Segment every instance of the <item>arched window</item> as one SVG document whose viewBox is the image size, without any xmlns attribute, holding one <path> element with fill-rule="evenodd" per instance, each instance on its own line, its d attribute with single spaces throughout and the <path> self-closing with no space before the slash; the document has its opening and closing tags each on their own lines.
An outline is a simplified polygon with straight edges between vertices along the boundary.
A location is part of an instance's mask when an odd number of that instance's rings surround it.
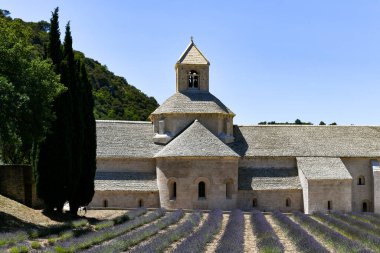
<svg viewBox="0 0 380 253">
<path fill-rule="evenodd" d="M 330 199 L 327 204 L 327 208 L 328 210 L 332 210 L 333 209 L 332 202 Z"/>
<path fill-rule="evenodd" d="M 141 199 L 139 199 L 138 203 L 139 207 L 143 207 L 143 200 Z"/>
<path fill-rule="evenodd" d="M 176 198 L 177 193 L 176 195 L 177 189 L 176 182 L 173 182 L 169 184 L 169 194 L 170 200 L 175 200 Z"/>
<path fill-rule="evenodd" d="M 188 87 L 191 88 L 197 88 L 198 90 L 199 86 L 199 76 L 197 72 L 193 70 L 191 70 L 188 74 Z"/>
<path fill-rule="evenodd" d="M 287 197 L 286 201 L 285 205 L 286 203 L 286 207 L 291 207 L 291 200 L 292 199 L 288 198 Z"/>
<path fill-rule="evenodd" d="M 363 201 L 362 206 L 362 212 L 368 212 L 368 202 L 367 201 Z"/>
<path fill-rule="evenodd" d="M 226 197 L 227 199 L 231 199 L 232 197 L 232 191 L 233 185 L 231 181 L 227 181 L 229 182 L 226 182 Z"/>
<path fill-rule="evenodd" d="M 359 176 L 358 179 L 358 185 L 365 185 L 365 177 L 363 176 Z"/>
<path fill-rule="evenodd" d="M 206 198 L 206 186 L 204 182 L 202 180 L 200 183 L 199 181 L 198 188 L 198 197 L 201 198 Z"/>
<path fill-rule="evenodd" d="M 103 207 L 107 208 L 108 206 L 108 200 L 104 199 L 106 200 L 103 200 Z"/>
<path fill-rule="evenodd" d="M 255 197 L 252 201 L 252 207 L 255 208 L 258 206 L 258 203 L 256 198 Z"/>
</svg>

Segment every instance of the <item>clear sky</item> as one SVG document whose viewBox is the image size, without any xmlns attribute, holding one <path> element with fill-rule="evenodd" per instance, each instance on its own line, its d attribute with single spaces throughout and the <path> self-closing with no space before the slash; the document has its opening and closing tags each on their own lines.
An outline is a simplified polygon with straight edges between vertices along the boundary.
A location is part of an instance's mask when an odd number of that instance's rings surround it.
<svg viewBox="0 0 380 253">
<path fill-rule="evenodd" d="M 341 125 L 380 125 L 380 0 L 274 0 L 226 1 L 196 0 L 192 1 L 166 0 L 122 0 L 0 0 L 0 8 L 10 10 L 12 18 L 21 18 L 27 21 L 49 20 L 55 6 L 60 6 L 60 22 L 62 34 L 66 23 L 70 19 L 74 42 L 74 48 L 108 66 L 109 70 L 127 79 L 130 84 L 134 85 L 145 93 L 156 98 L 160 104 L 175 92 L 175 78 L 174 65 L 190 41 L 190 36 L 194 36 L 194 42 L 211 63 L 210 70 L 210 91 L 215 95 L 236 114 L 235 124 L 255 124 L 261 121 L 293 121 L 297 118 L 317 124 L 322 120 L 328 123 L 335 121 Z"/>
</svg>

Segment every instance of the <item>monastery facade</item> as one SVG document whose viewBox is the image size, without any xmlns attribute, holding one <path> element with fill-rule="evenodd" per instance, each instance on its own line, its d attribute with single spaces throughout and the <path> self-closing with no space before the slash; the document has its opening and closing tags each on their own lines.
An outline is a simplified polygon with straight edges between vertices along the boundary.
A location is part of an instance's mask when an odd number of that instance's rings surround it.
<svg viewBox="0 0 380 253">
<path fill-rule="evenodd" d="M 367 211 L 380 213 L 380 127 L 366 126 L 255 125 L 249 126 L 238 126 L 233 124 L 234 113 L 209 91 L 209 62 L 192 41 L 175 65 L 176 77 L 176 92 L 150 115 L 151 122 L 117 121 L 97 120 L 97 168 L 95 186 L 95 194 L 90 206 L 95 207 L 153 207 L 197 209 L 208 209 L 219 208 L 227 211 L 236 208 L 244 210 L 257 209 L 264 211 L 280 210 L 285 211 L 299 210 L 308 213 L 318 210 Z"/>
</svg>

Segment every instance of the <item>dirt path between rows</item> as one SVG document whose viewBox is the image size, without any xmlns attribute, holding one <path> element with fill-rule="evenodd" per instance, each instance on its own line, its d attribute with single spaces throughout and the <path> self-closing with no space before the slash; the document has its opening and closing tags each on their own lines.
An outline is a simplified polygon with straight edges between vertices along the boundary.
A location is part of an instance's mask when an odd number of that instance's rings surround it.
<svg viewBox="0 0 380 253">
<path fill-rule="evenodd" d="M 272 227 L 279 238 L 280 241 L 284 247 L 284 252 L 287 253 L 291 253 L 298 252 L 297 248 L 295 246 L 289 239 L 284 232 L 281 227 L 277 225 L 271 215 L 265 215 L 265 217 Z"/>
<path fill-rule="evenodd" d="M 249 214 L 245 214 L 244 216 L 245 222 L 244 241 L 244 252 L 247 253 L 254 253 L 258 252 L 257 247 L 257 242 L 256 238 L 253 233 L 251 219 L 251 215 Z"/>
<path fill-rule="evenodd" d="M 209 243 L 206 246 L 204 252 L 208 253 L 212 253 L 215 252 L 216 248 L 217 248 L 218 244 L 224 233 L 226 225 L 227 225 L 229 218 L 230 215 L 228 214 L 223 214 L 222 226 L 220 231 L 215 235 L 213 240 Z"/>
</svg>

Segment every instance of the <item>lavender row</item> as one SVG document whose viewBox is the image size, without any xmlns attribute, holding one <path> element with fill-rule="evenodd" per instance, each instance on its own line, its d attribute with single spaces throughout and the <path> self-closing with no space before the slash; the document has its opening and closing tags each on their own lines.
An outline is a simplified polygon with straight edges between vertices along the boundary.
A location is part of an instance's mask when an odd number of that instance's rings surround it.
<svg viewBox="0 0 380 253">
<path fill-rule="evenodd" d="M 0 233 L 0 246 L 2 246 L 16 243 L 20 241 L 25 240 L 28 238 L 28 234 L 27 233 L 23 231 L 18 231 L 20 232 L 14 232 Z"/>
<path fill-rule="evenodd" d="M 365 222 L 371 223 L 379 228 L 380 228 L 380 219 L 375 216 L 372 214 L 367 213 L 351 212 L 352 213 L 348 213 L 348 215 L 356 219 L 361 220 Z"/>
<path fill-rule="evenodd" d="M 140 216 L 128 222 L 118 225 L 111 227 L 106 228 L 100 231 L 88 233 L 84 235 L 58 244 L 54 249 L 58 252 L 74 252 L 79 250 L 88 248 L 96 244 L 98 244 L 104 241 L 109 240 L 127 232 L 146 223 L 151 222 L 161 217 L 165 214 L 165 209 L 157 209 L 157 210 L 144 216 Z"/>
<path fill-rule="evenodd" d="M 223 253 L 236 252 L 234 253 L 244 252 L 244 213 L 240 210 L 237 209 L 232 211 L 227 225 L 224 233 L 218 246 L 216 250 L 217 253 Z"/>
<path fill-rule="evenodd" d="M 193 230 L 200 222 L 201 216 L 200 212 L 196 212 L 191 214 L 189 218 L 183 223 L 171 229 L 159 236 L 150 241 L 145 244 L 142 244 L 138 246 L 129 252 L 134 253 L 157 252 L 162 252 L 174 242 L 178 240 L 186 235 L 190 234 Z"/>
<path fill-rule="evenodd" d="M 124 234 L 107 243 L 90 249 L 85 252 L 92 253 L 101 253 L 120 252 L 124 251 L 142 241 L 151 236 L 155 234 L 162 229 L 163 229 L 172 224 L 177 222 L 183 217 L 184 213 L 182 209 L 179 209 L 174 212 L 169 214 L 163 218 L 154 223 L 144 227 L 139 228 L 130 232 L 131 233 Z"/>
<path fill-rule="evenodd" d="M 347 215 L 340 212 L 335 212 L 331 213 L 332 216 L 352 225 L 360 229 L 364 230 L 377 236 L 380 236 L 380 229 L 373 225 L 369 223 L 355 219 Z"/>
<path fill-rule="evenodd" d="M 343 253 L 347 252 L 354 253 L 368 253 L 373 251 L 366 250 L 363 246 L 356 242 L 351 240 L 339 233 L 331 229 L 327 226 L 311 218 L 307 215 L 303 213 L 299 212 L 294 212 L 294 218 L 299 222 L 301 226 L 305 226 L 307 228 L 315 235 L 322 239 L 326 243 L 332 247 L 338 252 Z"/>
<path fill-rule="evenodd" d="M 215 234 L 219 232 L 221 228 L 222 223 L 223 215 L 222 211 L 218 209 L 211 211 L 207 219 L 201 228 L 194 233 L 193 233 L 182 242 L 174 251 L 176 253 L 190 253 L 201 252 L 209 241 L 211 241 Z"/>
<path fill-rule="evenodd" d="M 323 253 L 328 253 L 329 251 L 318 242 L 317 242 L 313 236 L 312 236 L 306 231 L 298 224 L 294 222 L 284 214 L 276 210 L 273 214 L 274 219 L 280 223 L 281 227 L 286 230 L 286 235 L 290 237 L 292 241 L 299 251 L 299 252 L 312 253 L 316 252 Z"/>
<path fill-rule="evenodd" d="M 313 215 L 328 225 L 334 228 L 346 236 L 354 240 L 358 240 L 366 246 L 371 249 L 377 251 L 375 252 L 380 252 L 380 238 L 369 233 L 363 230 L 361 230 L 350 225 L 338 219 L 334 218 L 331 216 L 324 214 L 320 212 L 317 212 Z"/>
<path fill-rule="evenodd" d="M 283 246 L 279 240 L 279 239 L 272 227 L 261 212 L 256 210 L 252 211 L 251 219 L 253 230 L 253 232 L 257 239 L 257 247 L 260 253 L 264 252 L 279 253 L 284 252 L 284 250 Z"/>
<path fill-rule="evenodd" d="M 94 225 L 95 230 L 99 230 L 116 225 L 135 218 L 144 214 L 147 212 L 147 209 L 143 207 L 141 208 L 135 209 L 128 211 L 128 212 L 113 219 L 99 222 Z"/>
</svg>

